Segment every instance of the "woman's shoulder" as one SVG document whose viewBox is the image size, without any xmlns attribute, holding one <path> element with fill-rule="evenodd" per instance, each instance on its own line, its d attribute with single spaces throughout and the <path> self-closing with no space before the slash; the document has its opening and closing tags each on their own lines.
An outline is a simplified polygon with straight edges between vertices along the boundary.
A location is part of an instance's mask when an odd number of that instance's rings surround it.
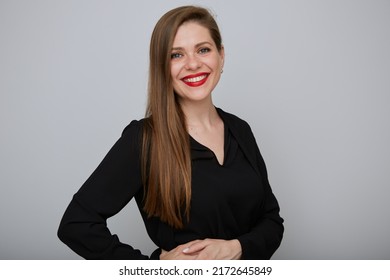
<svg viewBox="0 0 390 280">
<path fill-rule="evenodd" d="M 220 108 L 217 108 L 217 110 L 219 114 L 225 123 L 231 128 L 236 129 L 240 131 L 245 130 L 246 132 L 249 128 L 250 131 L 250 127 L 247 121 L 246 121 L 234 114 L 227 112 L 226 112 Z"/>
<path fill-rule="evenodd" d="M 141 119 L 135 119 L 133 120 L 123 129 L 122 136 L 129 134 L 136 135 L 138 135 L 144 128 L 145 127 L 149 125 L 149 119 L 147 118 L 143 118 Z"/>
</svg>

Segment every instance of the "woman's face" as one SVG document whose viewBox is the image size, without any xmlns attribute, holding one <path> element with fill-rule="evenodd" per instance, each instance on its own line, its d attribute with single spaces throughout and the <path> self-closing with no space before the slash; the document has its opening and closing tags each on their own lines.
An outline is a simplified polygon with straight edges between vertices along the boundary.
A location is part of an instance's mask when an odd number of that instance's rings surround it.
<svg viewBox="0 0 390 280">
<path fill-rule="evenodd" d="M 217 84 L 220 78 L 224 60 L 224 50 L 218 51 L 208 29 L 195 22 L 187 22 L 179 27 L 173 42 L 173 47 L 171 51 L 171 74 L 173 82 L 173 86 L 176 93 L 179 97 L 180 102 L 194 102 L 207 100 L 211 100 L 211 93 Z"/>
</svg>

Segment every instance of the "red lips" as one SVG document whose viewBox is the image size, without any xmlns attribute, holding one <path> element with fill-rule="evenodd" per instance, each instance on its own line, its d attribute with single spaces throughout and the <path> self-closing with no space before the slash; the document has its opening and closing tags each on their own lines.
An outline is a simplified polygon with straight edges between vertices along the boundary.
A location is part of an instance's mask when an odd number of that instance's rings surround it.
<svg viewBox="0 0 390 280">
<path fill-rule="evenodd" d="M 197 87 L 202 85 L 207 81 L 209 74 L 210 73 L 202 72 L 201 73 L 193 74 L 194 75 L 189 75 L 181 79 L 185 84 L 191 87 Z"/>
</svg>

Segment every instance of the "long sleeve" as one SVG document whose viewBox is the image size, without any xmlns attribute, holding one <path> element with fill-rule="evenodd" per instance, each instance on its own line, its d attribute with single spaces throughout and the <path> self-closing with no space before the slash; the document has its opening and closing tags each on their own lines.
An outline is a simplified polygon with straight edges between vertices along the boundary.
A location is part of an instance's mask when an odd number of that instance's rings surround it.
<svg viewBox="0 0 390 280">
<path fill-rule="evenodd" d="M 73 197 L 62 218 L 58 231 L 58 237 L 74 251 L 85 259 L 147 259 L 148 257 L 144 255 L 138 250 L 129 245 L 121 243 L 117 235 L 111 233 L 107 227 L 107 219 L 116 214 L 135 196 L 142 186 L 140 166 L 140 151 L 139 147 L 140 127 L 140 121 L 133 121 L 124 130 L 121 137 L 114 145 L 97 168 Z"/>
<path fill-rule="evenodd" d="M 258 169 L 263 182 L 265 199 L 264 197 L 264 204 L 261 213 L 257 222 L 250 232 L 239 237 L 238 240 L 240 241 L 242 248 L 242 259 L 270 259 L 273 254 L 280 245 L 283 235 L 284 230 L 283 221 L 279 214 L 280 210 L 277 200 L 273 193 L 269 183 L 265 164 L 252 132 L 251 132 L 249 127 L 250 137 L 246 139 L 250 139 L 256 155 L 256 166 Z"/>
<path fill-rule="evenodd" d="M 234 136 L 237 140 L 246 157 L 260 178 L 264 196 L 262 200 L 263 201 L 257 215 L 257 219 L 254 224 L 248 232 L 241 235 L 236 238 L 240 241 L 242 249 L 242 259 L 270 259 L 273 254 L 280 245 L 284 231 L 283 220 L 279 214 L 280 210 L 278 202 L 272 191 L 268 178 L 266 167 L 252 131 L 248 123 L 241 119 L 218 108 L 220 113 L 228 124 Z"/>
</svg>

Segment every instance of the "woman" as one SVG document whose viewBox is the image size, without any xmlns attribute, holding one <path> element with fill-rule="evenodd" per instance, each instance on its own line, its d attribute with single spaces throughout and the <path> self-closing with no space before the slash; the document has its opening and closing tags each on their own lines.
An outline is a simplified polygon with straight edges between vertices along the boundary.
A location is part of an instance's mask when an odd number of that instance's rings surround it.
<svg viewBox="0 0 390 280">
<path fill-rule="evenodd" d="M 213 106 L 211 93 L 219 81 L 224 66 L 224 49 L 217 24 L 208 11 L 200 7 L 186 6 L 171 10 L 159 20 L 152 34 L 150 49 L 149 93 L 146 118 L 131 122 L 124 130 L 121 137 L 90 177 L 74 196 L 63 217 L 58 232 L 59 238 L 82 257 L 90 259 L 148 259 L 149 257 L 129 245 L 121 243 L 116 235 L 112 235 L 106 225 L 106 220 L 117 213 L 134 197 L 139 208 L 149 235 L 158 248 L 149 258 L 154 259 L 269 259 L 279 246 L 283 235 L 283 220 L 279 215 L 279 207 L 269 185 L 265 166 L 249 125 L 237 117 Z"/>
</svg>

